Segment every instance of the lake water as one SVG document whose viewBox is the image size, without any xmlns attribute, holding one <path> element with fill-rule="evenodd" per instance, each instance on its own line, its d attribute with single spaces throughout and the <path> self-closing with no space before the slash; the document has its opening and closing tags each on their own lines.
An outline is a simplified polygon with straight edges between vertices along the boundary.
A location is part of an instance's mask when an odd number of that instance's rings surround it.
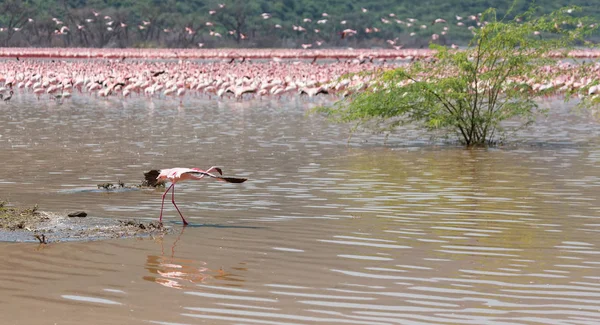
<svg viewBox="0 0 600 325">
<path fill-rule="evenodd" d="M 144 171 L 154 168 L 223 166 L 225 175 L 250 178 L 245 184 L 226 184 L 210 180 L 177 184 L 175 200 L 191 225 L 184 228 L 171 202 L 166 202 L 166 222 L 176 233 L 159 238 L 57 243 L 41 246 L 35 243 L 0 243 L 0 309 L 3 324 L 491 324 L 600 324 L 600 123 L 571 113 L 560 102 L 545 103 L 556 111 L 533 128 L 516 134 L 509 147 L 467 150 L 459 146 L 432 144 L 424 133 L 411 129 L 400 130 L 383 143 L 383 137 L 359 134 L 347 145 L 347 126 L 330 125 L 320 117 L 305 114 L 313 102 L 306 100 L 215 101 L 191 98 L 182 107 L 175 101 L 147 100 L 142 98 L 101 100 L 77 96 L 61 105 L 51 101 L 37 101 L 33 95 L 17 93 L 9 104 L 0 103 L 0 198 L 22 207 L 38 204 L 41 210 L 62 213 L 83 210 L 96 217 L 158 219 L 161 191 L 132 191 L 112 193 L 97 190 L 98 183 L 140 183 Z"/>
</svg>

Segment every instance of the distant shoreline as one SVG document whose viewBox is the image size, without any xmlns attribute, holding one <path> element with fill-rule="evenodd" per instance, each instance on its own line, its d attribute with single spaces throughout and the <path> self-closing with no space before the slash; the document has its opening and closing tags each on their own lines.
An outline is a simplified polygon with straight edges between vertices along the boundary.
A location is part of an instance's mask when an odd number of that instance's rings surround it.
<svg viewBox="0 0 600 325">
<path fill-rule="evenodd" d="M 357 49 L 347 48 L 325 49 L 260 49 L 238 48 L 194 49 L 165 48 L 155 49 L 117 48 L 6 48 L 0 48 L 0 58 L 26 58 L 69 59 L 199 59 L 277 59 L 353 59 L 357 58 L 388 59 L 415 59 L 431 57 L 436 51 L 428 49 Z M 568 54 L 575 58 L 600 58 L 600 50 L 580 48 L 573 50 Z M 551 55 L 556 58 L 566 58 L 560 51 Z"/>
</svg>

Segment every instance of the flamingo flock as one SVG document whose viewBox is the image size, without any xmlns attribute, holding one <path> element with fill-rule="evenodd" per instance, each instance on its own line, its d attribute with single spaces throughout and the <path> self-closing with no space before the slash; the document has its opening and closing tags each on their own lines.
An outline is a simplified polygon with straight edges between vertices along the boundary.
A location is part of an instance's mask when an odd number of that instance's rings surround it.
<svg viewBox="0 0 600 325">
<path fill-rule="evenodd" d="M 0 54 L 11 59 L 0 60 L 0 97 L 5 103 L 26 93 L 31 93 L 41 100 L 49 99 L 61 102 L 68 99 L 75 93 L 101 98 L 115 97 L 123 99 L 134 96 L 152 98 L 173 99 L 182 102 L 188 96 L 203 96 L 212 99 L 234 98 L 239 100 L 267 96 L 287 97 L 298 96 L 333 96 L 342 97 L 371 86 L 379 72 L 405 65 L 416 59 L 425 59 L 433 53 L 428 50 L 317 50 L 313 51 L 291 50 L 178 50 L 177 55 L 173 57 L 175 50 L 131 50 L 120 52 L 120 58 L 115 58 L 117 51 L 105 49 L 65 49 L 58 53 L 53 49 L 5 49 L 0 49 Z M 541 90 L 559 92 L 574 91 L 584 95 L 600 95 L 599 87 L 588 90 L 600 82 L 600 65 L 560 63 L 544 68 L 534 76 L 526 76 L 509 82 L 528 84 L 533 91 Z M 577 49 L 575 55 L 586 58 L 593 57 L 599 53 L 594 50 Z M 60 56 L 53 59 L 51 55 Z"/>
<path fill-rule="evenodd" d="M 229 59 L 261 59 L 266 60 L 275 59 L 341 59 L 370 58 L 391 60 L 398 59 L 421 59 L 430 57 L 435 53 L 428 49 L 354 49 L 350 48 L 328 49 L 309 49 L 305 50 L 293 49 L 173 49 L 136 49 L 132 48 L 122 49 L 100 48 L 0 48 L 0 58 L 12 58 L 21 59 L 26 58 L 49 59 L 123 59 L 171 60 L 175 59 L 200 60 Z"/>
<path fill-rule="evenodd" d="M 583 62 L 583 63 L 563 61 L 558 62 L 540 67 L 536 70 L 528 74 L 507 78 L 502 85 L 502 90 L 516 89 L 535 95 L 547 97 L 568 95 L 577 97 L 584 100 L 590 100 L 590 103 L 595 104 L 600 103 L 600 62 Z M 424 81 L 441 78 L 453 77 L 455 72 L 451 71 L 434 75 L 426 71 L 412 79 L 406 79 L 395 85 L 385 83 L 377 83 L 375 87 L 383 87 L 404 86 L 417 81 Z M 490 86 L 489 82 L 480 80 L 477 84 L 476 88 L 474 83 L 472 88 L 482 92 Z M 374 81 L 368 84 L 372 85 Z"/>
<path fill-rule="evenodd" d="M 356 75 L 346 78 L 340 78 L 348 74 L 394 68 L 403 63 L 398 61 L 388 62 L 384 59 L 358 58 L 320 63 L 308 60 L 284 60 L 280 58 L 273 58 L 269 60 L 252 60 L 244 58 L 207 61 L 177 60 L 119 60 L 115 59 L 71 60 L 27 59 L 0 61 L 0 94 L 12 91 L 18 96 L 28 92 L 33 94 L 39 99 L 65 100 L 75 93 L 93 96 L 97 98 L 143 96 L 150 98 L 170 98 L 177 99 L 181 102 L 185 96 L 205 96 L 218 99 L 226 97 L 241 98 L 269 96 L 301 95 L 310 97 L 335 94 L 342 96 L 347 95 L 350 89 L 367 87 L 372 77 L 365 75 Z"/>
<path fill-rule="evenodd" d="M 326 49 L 308 49 L 304 50 L 294 49 L 161 49 L 149 49 L 71 48 L 0 48 L 0 58 L 21 59 L 27 58 L 44 59 L 116 59 L 177 60 L 204 60 L 237 59 L 269 60 L 273 59 L 292 60 L 313 59 L 326 60 L 347 60 L 368 58 L 392 60 L 401 60 L 424 59 L 429 58 L 435 55 L 435 51 L 428 49 L 358 49 L 348 48 Z M 591 48 L 570 50 L 569 57 L 581 59 L 591 59 L 600 58 L 600 50 Z M 559 59 L 565 56 L 563 51 L 550 52 L 550 57 Z M 455 45 L 453 49 L 459 49 Z"/>
</svg>

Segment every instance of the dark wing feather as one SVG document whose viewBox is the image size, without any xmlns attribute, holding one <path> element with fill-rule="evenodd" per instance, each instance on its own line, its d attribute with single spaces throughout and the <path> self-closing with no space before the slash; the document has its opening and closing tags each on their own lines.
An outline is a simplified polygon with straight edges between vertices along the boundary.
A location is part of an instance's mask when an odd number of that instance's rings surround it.
<svg viewBox="0 0 600 325">
<path fill-rule="evenodd" d="M 222 180 L 226 182 L 233 183 L 242 183 L 246 181 L 247 179 L 247 178 L 229 177 L 217 177 L 217 178 Z"/>
<path fill-rule="evenodd" d="M 231 183 L 242 183 L 244 182 L 248 179 L 246 178 L 230 177 L 218 176 L 210 173 L 198 171 L 191 171 L 186 173 L 202 175 L 214 178 L 223 181 Z M 220 173 L 220 167 L 218 170 L 219 170 Z"/>
</svg>

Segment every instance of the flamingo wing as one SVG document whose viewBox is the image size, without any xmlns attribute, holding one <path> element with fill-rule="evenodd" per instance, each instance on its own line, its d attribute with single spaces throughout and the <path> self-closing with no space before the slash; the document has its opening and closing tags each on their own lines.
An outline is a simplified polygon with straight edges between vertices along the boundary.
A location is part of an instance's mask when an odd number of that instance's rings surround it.
<svg viewBox="0 0 600 325">
<path fill-rule="evenodd" d="M 248 178 L 228 177 L 213 174 L 205 171 L 199 170 L 191 170 L 189 171 L 184 172 L 181 174 L 189 174 L 202 176 L 206 176 L 230 183 L 241 183 L 245 182 Z M 219 173 L 222 170 L 218 169 Z"/>
<path fill-rule="evenodd" d="M 189 178 L 200 179 L 206 176 L 222 181 L 232 183 L 241 183 L 246 181 L 246 178 L 230 177 L 226 177 L 222 176 L 222 168 L 215 166 L 211 166 L 207 171 L 197 168 L 175 168 L 160 170 L 161 171 L 153 170 L 144 174 L 149 186 L 156 186 L 157 180 L 162 175 L 171 181 L 175 181 L 189 179 Z M 218 175 L 212 173 L 214 170 Z"/>
<path fill-rule="evenodd" d="M 232 177 L 228 177 L 218 176 L 217 179 L 230 183 L 242 183 L 246 181 L 248 179 L 246 178 Z"/>
<path fill-rule="evenodd" d="M 202 172 L 206 172 L 209 173 L 214 170 L 218 172 L 220 175 L 224 175 L 223 174 L 222 170 L 220 166 L 213 166 L 206 170 L 204 170 L 197 168 L 191 168 L 191 170 Z"/>
</svg>

